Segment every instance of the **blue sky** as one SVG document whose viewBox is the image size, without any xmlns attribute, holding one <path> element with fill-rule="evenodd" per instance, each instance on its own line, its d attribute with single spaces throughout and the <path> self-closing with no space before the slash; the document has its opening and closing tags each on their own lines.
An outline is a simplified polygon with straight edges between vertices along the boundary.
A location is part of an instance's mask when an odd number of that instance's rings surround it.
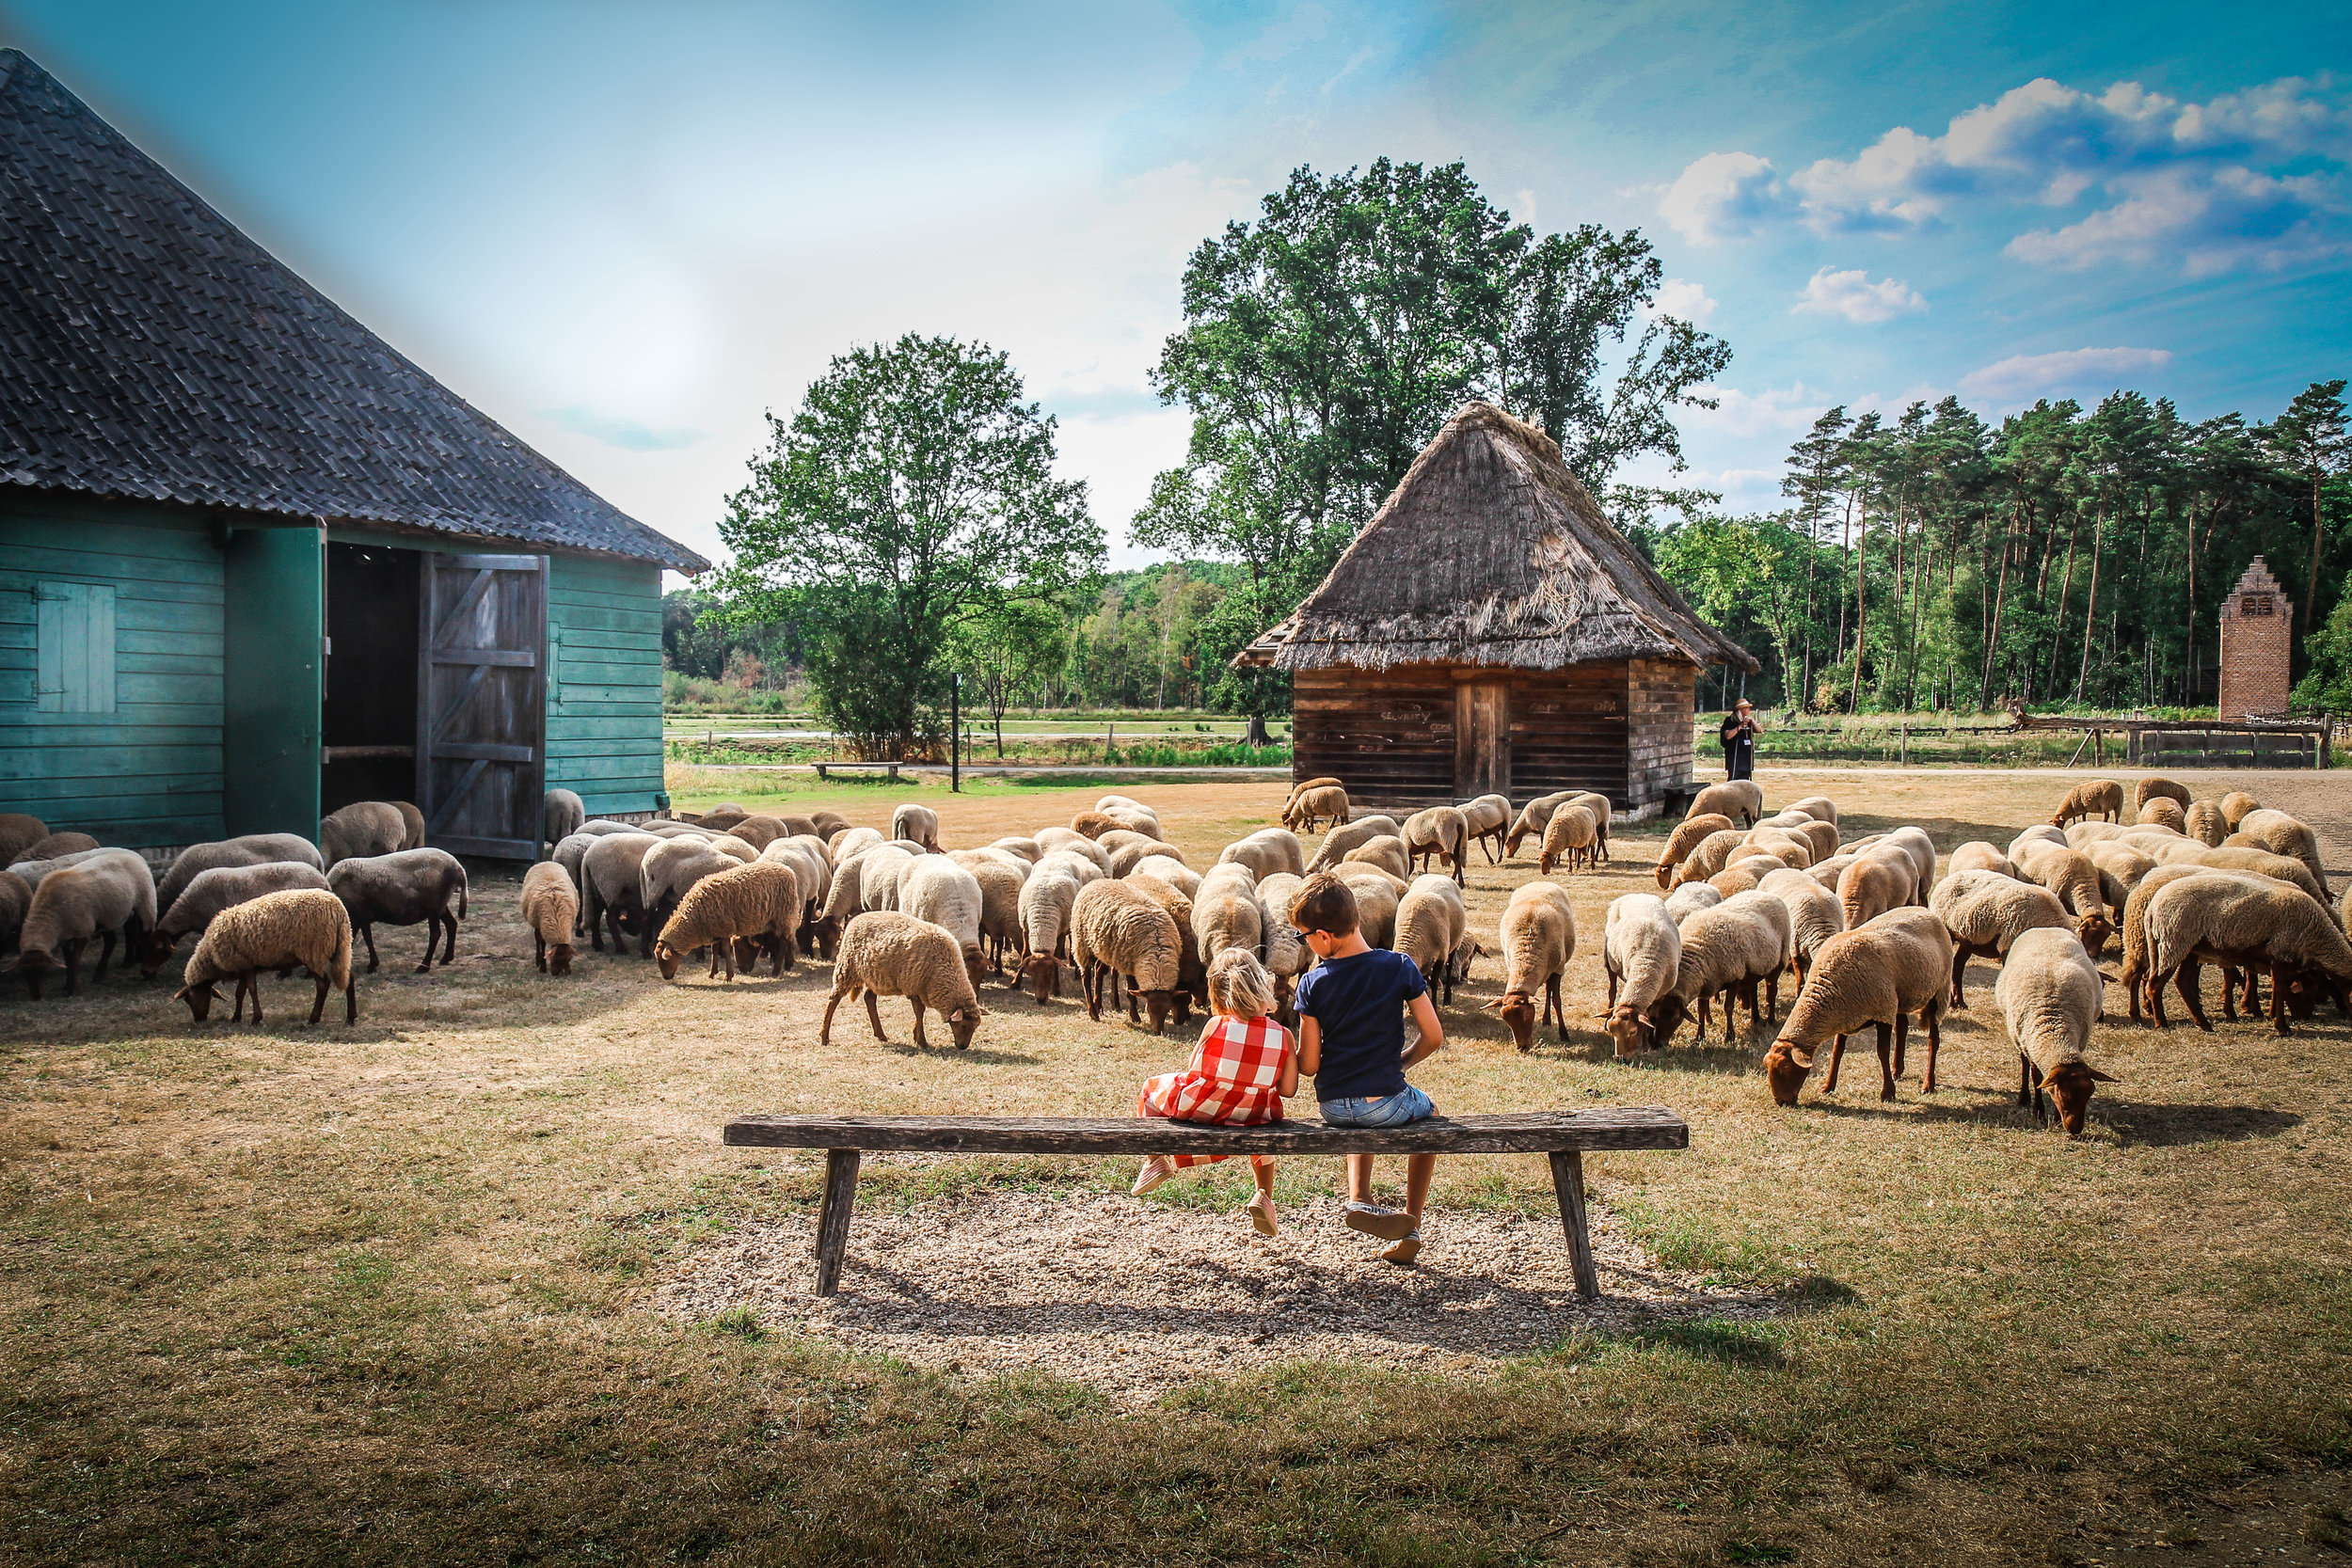
<svg viewBox="0 0 2352 1568">
<path fill-rule="evenodd" d="M 1126 519 L 1185 439 L 1183 416 L 1155 406 L 1144 376 L 1177 317 L 1184 255 L 1304 163 L 1328 171 L 1378 157 L 1466 162 L 1494 200 L 1548 230 L 1591 220 L 1648 234 L 1672 279 L 1663 302 L 1731 341 L 1720 410 L 1686 421 L 1691 474 L 1743 507 L 1772 505 L 1785 446 L 1828 404 L 1884 406 L 1954 391 L 1990 417 L 2048 394 L 2093 397 L 2121 385 L 2174 396 L 2192 418 L 2235 407 L 2266 418 L 2304 385 L 2352 364 L 2352 67 L 2340 7 L 1971 5 L 1192 5 L 1143 0 L 947 7 L 438 3 L 180 6 L 0 0 L 0 31 L 379 333 L 633 514 L 707 551 L 770 407 L 787 412 L 834 352 L 909 330 L 955 333 L 1004 347 L 1062 425 L 1065 469 L 1086 479 L 1122 562 Z"/>
</svg>

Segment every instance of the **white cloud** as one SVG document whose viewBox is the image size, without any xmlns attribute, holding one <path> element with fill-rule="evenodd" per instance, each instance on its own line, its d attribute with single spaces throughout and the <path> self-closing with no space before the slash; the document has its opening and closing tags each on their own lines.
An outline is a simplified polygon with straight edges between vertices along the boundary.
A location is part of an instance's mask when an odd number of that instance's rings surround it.
<svg viewBox="0 0 2352 1568">
<path fill-rule="evenodd" d="M 1715 410 L 1686 409 L 1677 420 L 1685 430 L 1703 430 L 1725 436 L 1741 437 L 1805 431 L 1831 402 L 1825 395 L 1796 381 L 1788 387 L 1753 392 L 1727 387 L 1708 387 L 1703 392 L 1719 403 Z"/>
<path fill-rule="evenodd" d="M 1961 378 L 1960 390 L 1964 396 L 1999 403 L 2018 402 L 2030 397 L 2094 388 L 2112 388 L 2116 378 L 2159 369 L 2169 362 L 2172 354 L 2166 350 L 2124 347 L 2095 347 L 2043 354 L 2012 356 L 1981 368 Z"/>
<path fill-rule="evenodd" d="M 1703 327 L 1710 321 L 1719 307 L 1719 302 L 1708 294 L 1702 284 L 1681 278 L 1667 278 L 1661 285 L 1648 313 L 1654 316 L 1670 316 Z"/>
<path fill-rule="evenodd" d="M 1237 70 L 1250 62 L 1269 62 L 1283 58 L 1303 45 L 1325 38 L 1331 14 L 1320 4 L 1309 3 L 1296 8 L 1287 19 L 1271 24 L 1251 40 L 1229 50 L 1219 61 L 1223 69 Z"/>
<path fill-rule="evenodd" d="M 1888 321 L 1899 315 L 1926 310 L 1926 300 L 1898 278 L 1888 277 L 1872 283 L 1864 269 L 1836 271 L 1824 265 L 1812 276 L 1793 309 L 1794 312 L 1839 316 L 1858 325 L 1872 325 Z"/>
<path fill-rule="evenodd" d="M 2115 261 L 2177 263 L 2191 274 L 2307 263 L 2352 250 L 2352 98 L 2329 82 L 2287 78 L 2199 103 L 2184 102 L 2123 81 L 2095 95 L 2040 77 L 1954 118 L 1940 137 L 1896 126 L 1849 159 L 1824 158 L 1780 181 L 1766 159 L 1745 151 L 1710 153 L 1688 166 L 1661 201 L 1667 219 L 1690 239 L 1711 242 L 1799 215 L 1819 233 L 1911 233 L 1999 207 L 2091 208 L 2074 223 L 2016 235 L 2010 252 L 2024 261 L 2076 268 Z"/>
<path fill-rule="evenodd" d="M 1688 239 L 1704 245 L 1753 232 L 1786 209 L 1785 192 L 1769 161 L 1744 151 L 1709 153 L 1692 162 L 1663 193 L 1659 205 L 1666 220 Z"/>
</svg>

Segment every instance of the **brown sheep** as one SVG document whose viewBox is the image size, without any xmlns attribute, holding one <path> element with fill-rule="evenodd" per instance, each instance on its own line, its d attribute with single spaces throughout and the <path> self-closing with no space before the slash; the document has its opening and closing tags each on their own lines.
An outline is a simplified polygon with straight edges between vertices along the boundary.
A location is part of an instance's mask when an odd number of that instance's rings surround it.
<svg viewBox="0 0 2352 1568">
<path fill-rule="evenodd" d="M 831 1023 L 840 1001 L 864 997 L 875 1039 L 888 1044 L 878 1008 L 878 996 L 894 995 L 908 998 L 913 1005 L 914 1044 L 928 1050 L 924 1022 L 926 1006 L 937 1008 L 947 1020 L 956 1048 L 966 1049 L 986 1011 L 979 1004 L 955 939 L 940 927 L 898 911 L 868 911 L 850 921 L 843 933 L 834 984 L 820 1028 L 820 1046 L 829 1046 Z"/>
<path fill-rule="evenodd" d="M 2124 791 L 2120 783 L 2110 780 L 2093 780 L 2077 785 L 2070 790 L 2049 820 L 2053 827 L 2062 828 L 2078 819 L 2096 816 L 2120 823 Z"/>
<path fill-rule="evenodd" d="M 49 836 L 50 831 L 42 819 L 24 814 L 0 813 L 0 865 L 6 865 L 27 857 L 26 852 Z"/>
<path fill-rule="evenodd" d="M 2169 828 L 2176 832 L 2185 832 L 2185 812 L 2184 807 L 2169 796 L 2159 795 L 2139 806 L 2137 812 L 2137 823 Z"/>
<path fill-rule="evenodd" d="M 2225 795 L 2219 802 L 2219 808 L 2230 830 L 2234 832 L 2245 816 L 2262 808 L 2257 799 L 2245 791 L 2233 791 Z"/>
<path fill-rule="evenodd" d="M 2185 811 L 2183 830 L 2185 835 L 2196 839 L 2211 847 L 2220 847 L 2225 841 L 2230 831 L 2226 818 L 2217 803 L 2209 801 L 2195 801 Z"/>
<path fill-rule="evenodd" d="M 1281 825 L 1294 832 L 1312 832 L 1320 820 L 1333 826 L 1344 825 L 1351 820 L 1351 808 L 1346 790 L 1335 783 L 1297 790 L 1280 815 Z"/>
<path fill-rule="evenodd" d="M 31 845 L 17 856 L 13 862 L 55 860 L 72 854 L 87 852 L 101 847 L 98 841 L 88 833 L 69 831 L 51 833 Z"/>
<path fill-rule="evenodd" d="M 2192 800 L 2191 792 L 2184 785 L 2169 779 L 2159 777 L 2148 777 L 2138 781 L 2134 788 L 2133 804 L 2136 811 L 2145 807 L 2153 799 L 2169 799 L 2185 811 Z"/>
<path fill-rule="evenodd" d="M 523 920 L 533 930 L 537 971 L 559 977 L 568 974 L 575 950 L 574 940 L 579 913 L 579 895 L 569 874 L 559 864 L 551 861 L 533 863 L 523 878 L 520 904 Z"/>
<path fill-rule="evenodd" d="M 1740 780 L 1710 784 L 1699 790 L 1686 812 L 1686 817 L 1710 814 L 1740 816 L 1746 825 L 1753 826 L 1763 815 L 1763 800 L 1760 786 L 1752 780 Z"/>
<path fill-rule="evenodd" d="M 1126 825 L 1098 811 L 1087 810 L 1074 815 L 1069 827 L 1091 840 L 1098 840 L 1105 833 L 1121 829 Z"/>
<path fill-rule="evenodd" d="M 1729 817 L 1717 812 L 1688 817 L 1674 829 L 1658 863 L 1656 873 L 1657 883 L 1662 890 L 1672 885 L 1672 873 L 1692 852 L 1696 847 L 1716 832 L 1737 832 Z"/>
</svg>

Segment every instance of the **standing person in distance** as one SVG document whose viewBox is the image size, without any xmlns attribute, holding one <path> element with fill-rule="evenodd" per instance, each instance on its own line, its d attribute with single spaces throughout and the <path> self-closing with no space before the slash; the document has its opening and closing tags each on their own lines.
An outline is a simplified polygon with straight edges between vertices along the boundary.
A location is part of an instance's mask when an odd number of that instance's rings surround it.
<svg viewBox="0 0 2352 1568">
<path fill-rule="evenodd" d="M 1753 779 L 1756 739 L 1763 729 L 1749 701 L 1741 698 L 1721 724 L 1719 735 L 1724 756 L 1726 780 L 1746 780 Z"/>
</svg>

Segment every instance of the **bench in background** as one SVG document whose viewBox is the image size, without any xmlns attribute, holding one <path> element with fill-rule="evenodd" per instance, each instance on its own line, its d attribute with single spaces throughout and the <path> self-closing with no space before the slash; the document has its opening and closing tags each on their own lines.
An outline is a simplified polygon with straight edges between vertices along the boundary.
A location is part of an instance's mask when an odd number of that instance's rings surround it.
<svg viewBox="0 0 2352 1568">
<path fill-rule="evenodd" d="M 828 1164 L 817 1235 L 817 1294 L 836 1293 L 862 1153 L 867 1150 L 1090 1155 L 1216 1154 L 1328 1155 L 1544 1153 L 1548 1154 L 1578 1292 L 1590 1299 L 1599 1292 L 1591 1249 L 1581 1160 L 1584 1150 L 1677 1149 L 1688 1148 L 1689 1131 L 1683 1118 L 1661 1107 L 1610 1107 L 1573 1112 L 1539 1112 L 1431 1118 L 1396 1129 L 1338 1129 L 1318 1121 L 1287 1121 L 1247 1127 L 1226 1127 L 1157 1118 L 957 1117 L 746 1116 L 725 1125 L 723 1141 L 733 1147 L 825 1148 Z"/>
</svg>

